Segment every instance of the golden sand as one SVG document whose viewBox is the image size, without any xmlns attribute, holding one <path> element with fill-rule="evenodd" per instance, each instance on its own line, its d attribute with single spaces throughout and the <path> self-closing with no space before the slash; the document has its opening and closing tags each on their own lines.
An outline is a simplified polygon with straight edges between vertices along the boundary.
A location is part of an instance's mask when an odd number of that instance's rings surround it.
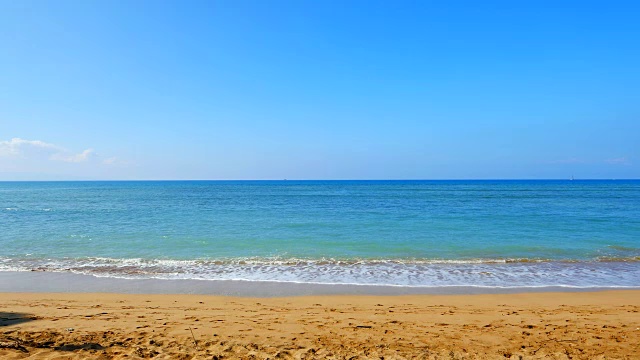
<svg viewBox="0 0 640 360">
<path fill-rule="evenodd" d="M 538 293 L 487 295 L 350 296 L 321 296 L 277 298 L 239 298 L 199 295 L 128 295 L 112 294 L 0 293 L 0 359 L 129 359 L 148 358 L 171 359 L 345 359 L 398 359 L 402 358 L 435 359 L 534 359 L 543 358 L 566 359 L 640 359 L 640 291 L 608 291 L 583 293 Z"/>
</svg>

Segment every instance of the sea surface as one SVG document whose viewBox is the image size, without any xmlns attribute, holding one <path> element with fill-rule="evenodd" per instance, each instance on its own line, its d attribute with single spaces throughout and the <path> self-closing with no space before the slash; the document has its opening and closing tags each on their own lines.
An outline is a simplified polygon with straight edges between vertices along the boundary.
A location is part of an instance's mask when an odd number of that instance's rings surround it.
<svg viewBox="0 0 640 360">
<path fill-rule="evenodd" d="M 101 277 L 130 278 L 268 281 L 319 284 L 389 285 L 403 287 L 447 287 L 462 286 L 494 288 L 546 287 L 589 288 L 640 288 L 640 181 L 636 180 L 514 181 L 184 181 L 90 182 L 0 182 L 0 271 L 39 271 L 85 274 Z"/>
</svg>

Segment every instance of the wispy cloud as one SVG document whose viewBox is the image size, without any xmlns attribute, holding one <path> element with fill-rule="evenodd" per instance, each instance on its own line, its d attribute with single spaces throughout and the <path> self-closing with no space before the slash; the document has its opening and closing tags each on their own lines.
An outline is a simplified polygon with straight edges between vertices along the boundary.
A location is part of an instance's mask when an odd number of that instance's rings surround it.
<svg viewBox="0 0 640 360">
<path fill-rule="evenodd" d="M 118 160 L 116 157 L 111 157 L 103 160 L 102 163 L 106 165 L 112 165 L 119 161 Z"/>
<path fill-rule="evenodd" d="M 101 163 L 104 165 L 110 166 L 121 165 L 125 165 L 127 166 L 132 165 L 132 162 L 130 161 L 115 157 L 110 157 L 102 160 Z"/>
<path fill-rule="evenodd" d="M 604 160 L 600 159 L 592 159 L 588 160 L 572 157 L 568 158 L 549 161 L 545 162 L 548 164 L 561 164 L 566 165 L 575 164 L 596 165 L 600 164 L 621 165 L 632 165 L 631 160 L 626 157 L 609 158 Z"/>
<path fill-rule="evenodd" d="M 30 149 L 42 150 L 48 152 L 52 152 L 57 153 L 65 150 L 53 144 L 48 143 L 38 140 L 27 140 L 19 138 L 12 138 L 11 140 L 5 141 L 0 141 L 0 156 L 21 156 Z"/>
<path fill-rule="evenodd" d="M 549 161 L 548 163 L 551 164 L 583 164 L 587 163 L 587 162 L 581 159 L 573 157 L 569 158 L 563 159 Z"/>
<path fill-rule="evenodd" d="M 29 140 L 18 138 L 14 138 L 4 141 L 0 141 L 0 156 L 25 158 L 44 157 L 52 161 L 59 161 L 71 163 L 81 163 L 90 161 L 98 156 L 91 147 L 79 153 L 74 153 L 61 146 L 38 140 Z M 102 162 L 105 164 L 113 164 L 115 160 L 108 162 L 106 161 L 114 158 L 110 158 Z"/>
<path fill-rule="evenodd" d="M 96 155 L 93 149 L 89 148 L 91 149 L 87 149 L 80 153 L 74 154 L 69 155 L 68 153 L 58 153 L 51 155 L 50 159 L 53 160 L 75 163 L 85 162 L 89 160 Z"/>
<path fill-rule="evenodd" d="M 630 165 L 632 164 L 630 160 L 625 157 L 619 157 L 617 158 L 613 158 L 605 160 L 606 163 L 614 165 Z"/>
</svg>

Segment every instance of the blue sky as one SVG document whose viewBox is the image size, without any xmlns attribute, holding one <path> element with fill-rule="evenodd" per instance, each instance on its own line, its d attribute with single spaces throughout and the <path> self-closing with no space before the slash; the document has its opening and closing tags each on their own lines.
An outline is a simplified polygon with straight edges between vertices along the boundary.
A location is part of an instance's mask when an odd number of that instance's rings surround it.
<svg viewBox="0 0 640 360">
<path fill-rule="evenodd" d="M 37 179 L 384 179 L 565 178 L 640 178 L 640 3 L 632 1 L 244 1 L 26 1 L 0 0 L 0 180 Z"/>
</svg>

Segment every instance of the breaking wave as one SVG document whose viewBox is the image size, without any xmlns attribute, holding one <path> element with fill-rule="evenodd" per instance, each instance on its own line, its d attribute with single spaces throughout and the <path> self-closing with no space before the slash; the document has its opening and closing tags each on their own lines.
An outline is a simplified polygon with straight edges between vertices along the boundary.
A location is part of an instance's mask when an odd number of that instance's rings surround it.
<svg viewBox="0 0 640 360">
<path fill-rule="evenodd" d="M 590 261 L 567 260 L 555 261 L 544 259 L 475 259 L 456 260 L 436 259 L 347 259 L 241 258 L 185 260 L 132 258 L 120 259 L 97 257 L 52 259 L 24 257 L 20 258 L 6 258 L 0 258 L 0 271 L 39 271 L 66 272 L 104 277 L 139 279 L 149 278 L 167 279 L 230 280 L 292 282 L 300 283 L 382 285 L 417 287 L 452 286 L 519 287 L 556 286 L 581 287 L 640 287 L 640 257 L 618 258 L 601 258 Z"/>
</svg>

